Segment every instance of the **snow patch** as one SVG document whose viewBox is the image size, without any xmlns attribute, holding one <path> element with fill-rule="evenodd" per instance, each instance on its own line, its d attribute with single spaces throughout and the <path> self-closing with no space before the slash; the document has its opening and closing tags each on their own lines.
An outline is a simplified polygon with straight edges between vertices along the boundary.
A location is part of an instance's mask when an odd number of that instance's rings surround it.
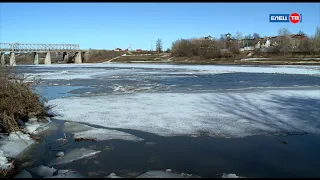
<svg viewBox="0 0 320 180">
<path fill-rule="evenodd" d="M 260 60 L 271 59 L 269 58 L 245 58 L 247 59 L 242 59 L 239 61 L 249 61 L 256 60 Z"/>
<path fill-rule="evenodd" d="M 43 123 L 36 121 L 32 121 L 24 124 L 27 126 L 25 127 L 28 133 L 33 134 L 38 134 L 42 132 L 51 128 L 51 129 L 55 127 L 52 126 L 48 126 L 52 121 L 51 122 L 50 118 L 45 118 L 49 121 L 47 123 Z"/>
<path fill-rule="evenodd" d="M 10 162 L 9 164 L 8 159 L 4 156 L 4 152 L 0 149 L 0 170 L 8 170 L 10 166 Z"/>
<path fill-rule="evenodd" d="M 26 128 L 29 133 L 31 134 L 35 133 L 35 132 L 41 125 L 38 123 L 32 124 L 28 123 L 24 123 L 26 124 Z"/>
<path fill-rule="evenodd" d="M 13 132 L 8 136 L 4 136 L 0 141 L 0 150 L 2 150 L 5 157 L 9 157 L 14 158 L 18 155 L 24 150 L 35 142 L 36 141 L 32 140 L 28 134 L 24 134 L 21 132 Z"/>
</svg>

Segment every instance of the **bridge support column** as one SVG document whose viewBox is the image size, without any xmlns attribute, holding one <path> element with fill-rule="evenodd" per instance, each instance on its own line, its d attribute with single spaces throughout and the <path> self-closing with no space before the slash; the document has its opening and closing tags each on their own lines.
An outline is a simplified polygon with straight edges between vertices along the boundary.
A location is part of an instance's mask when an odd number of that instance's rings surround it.
<svg viewBox="0 0 320 180">
<path fill-rule="evenodd" d="M 34 64 L 37 64 L 35 65 L 39 64 L 39 53 L 35 52 L 34 53 Z"/>
<path fill-rule="evenodd" d="M 4 52 L 0 52 L 1 66 L 5 66 L 5 53 Z"/>
<path fill-rule="evenodd" d="M 88 51 L 84 51 L 83 53 L 82 51 L 82 62 L 84 63 L 88 62 L 89 56 L 89 55 Z"/>
<path fill-rule="evenodd" d="M 10 54 L 10 66 L 16 66 L 15 55 L 14 51 L 13 53 L 12 51 Z"/>
<path fill-rule="evenodd" d="M 51 64 L 51 59 L 50 52 L 47 52 L 46 55 L 44 62 L 44 64 Z"/>
<path fill-rule="evenodd" d="M 82 55 L 81 57 L 82 53 L 80 52 L 76 52 L 75 60 L 75 64 L 79 64 L 82 63 Z"/>
<path fill-rule="evenodd" d="M 65 52 L 63 52 L 63 59 L 64 63 L 68 63 L 69 57 L 69 53 Z"/>
</svg>

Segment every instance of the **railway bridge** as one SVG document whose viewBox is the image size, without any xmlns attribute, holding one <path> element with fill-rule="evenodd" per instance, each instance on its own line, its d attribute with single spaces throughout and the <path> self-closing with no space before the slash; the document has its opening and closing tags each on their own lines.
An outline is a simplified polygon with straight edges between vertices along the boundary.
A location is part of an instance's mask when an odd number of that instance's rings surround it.
<svg viewBox="0 0 320 180">
<path fill-rule="evenodd" d="M 5 64 L 5 53 L 9 53 L 10 59 L 9 64 L 10 66 L 14 66 L 16 65 L 15 54 L 20 53 L 33 53 L 34 60 L 34 64 L 39 64 L 39 54 L 41 53 L 45 53 L 44 65 L 45 64 L 51 64 L 51 53 L 61 53 L 63 54 L 62 61 L 67 62 L 71 53 L 74 54 L 74 63 L 78 63 L 76 64 L 82 63 L 82 59 L 84 55 L 85 51 L 81 50 L 79 45 L 77 44 L 34 44 L 12 43 L 1 43 L 0 41 L 0 55 L 1 65 L 4 66 Z"/>
</svg>

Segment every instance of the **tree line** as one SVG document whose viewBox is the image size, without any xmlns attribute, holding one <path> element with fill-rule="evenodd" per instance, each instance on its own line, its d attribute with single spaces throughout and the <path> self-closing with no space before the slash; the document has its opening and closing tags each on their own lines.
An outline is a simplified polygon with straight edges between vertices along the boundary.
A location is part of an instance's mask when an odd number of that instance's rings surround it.
<svg viewBox="0 0 320 180">
<path fill-rule="evenodd" d="M 237 32 L 233 37 L 229 34 L 223 34 L 218 38 L 198 39 L 200 38 L 180 39 L 177 40 L 172 43 L 171 49 L 167 49 L 166 52 L 171 52 L 171 55 L 175 57 L 193 57 L 197 56 L 203 59 L 219 58 L 226 57 L 231 57 L 240 54 L 240 48 L 244 46 L 255 46 L 261 39 L 260 35 L 256 33 L 252 35 L 243 36 L 241 32 Z M 290 53 L 301 53 L 306 55 L 309 54 L 311 55 L 320 54 L 320 29 L 318 26 L 314 35 L 308 36 L 300 30 L 297 34 L 307 37 L 303 39 L 299 40 L 295 43 L 291 43 L 294 41 L 290 38 L 291 33 L 287 28 L 282 28 L 278 30 L 278 36 L 272 40 L 272 44 L 269 49 L 271 53 L 282 55 L 286 55 Z M 162 40 L 158 39 L 156 42 L 156 52 L 163 52 L 162 45 Z M 255 52 L 259 51 L 260 49 L 256 47 Z M 238 42 L 242 41 L 242 45 Z"/>
</svg>

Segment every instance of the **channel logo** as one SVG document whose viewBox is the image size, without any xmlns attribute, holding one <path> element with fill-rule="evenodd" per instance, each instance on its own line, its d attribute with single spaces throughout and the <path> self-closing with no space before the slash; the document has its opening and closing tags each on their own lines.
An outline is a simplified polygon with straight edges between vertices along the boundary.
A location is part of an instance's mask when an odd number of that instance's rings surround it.
<svg viewBox="0 0 320 180">
<path fill-rule="evenodd" d="M 300 22 L 301 24 L 302 20 L 302 14 L 294 13 L 290 14 L 270 14 L 269 17 L 269 21 L 272 22 L 291 22 L 292 24 L 296 24 Z"/>
</svg>

